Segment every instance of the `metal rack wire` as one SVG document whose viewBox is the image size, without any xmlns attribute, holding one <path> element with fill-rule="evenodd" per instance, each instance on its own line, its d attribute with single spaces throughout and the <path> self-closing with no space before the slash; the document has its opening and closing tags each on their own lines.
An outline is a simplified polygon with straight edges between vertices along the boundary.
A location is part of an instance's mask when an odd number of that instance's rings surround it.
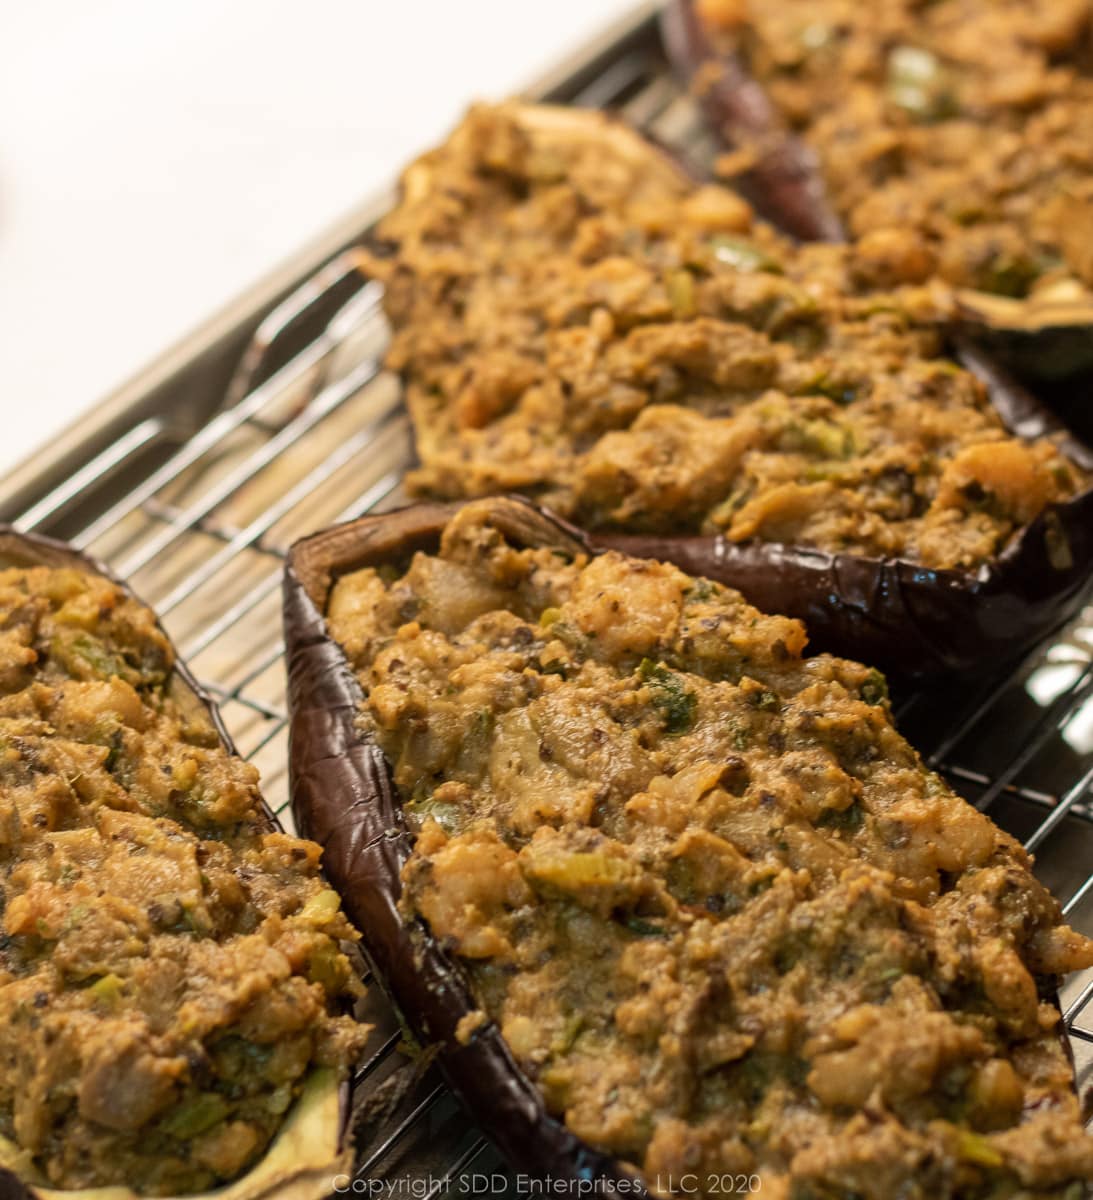
<svg viewBox="0 0 1093 1200">
<path fill-rule="evenodd" d="M 403 501 L 399 480 L 413 453 L 397 384 L 380 366 L 386 337 L 378 287 L 358 276 L 354 252 L 347 250 L 302 285 L 262 322 L 209 417 L 191 436 L 172 442 L 170 414 L 143 418 L 17 518 L 21 529 L 64 530 L 76 544 L 109 561 L 163 617 L 182 654 L 221 703 L 226 721 L 242 752 L 259 765 L 267 798 L 287 825 L 286 720 L 279 609 L 281 562 L 291 541 L 309 531 Z M 902 696 L 896 712 L 902 730 L 960 791 L 1039 854 L 1038 870 L 1076 925 L 1093 928 L 1093 605 L 1018 668 L 977 687 Z M 389 1080 L 405 1067 L 397 1024 L 374 987 L 371 1006 L 378 1033 L 358 1076 L 364 1096 L 394 1096 L 365 1153 L 359 1178 L 385 1181 L 385 1190 L 421 1197 L 472 1191 L 472 1175 L 504 1177 L 515 1192 L 515 1178 L 433 1075 L 426 1073 L 403 1097 Z M 561 84 L 552 95 L 578 104 L 617 107 L 629 119 L 694 159 L 711 153 L 696 113 L 665 72 L 654 37 L 630 38 L 593 76 Z M 1064 1012 L 1083 1085 L 1093 1077 L 1093 974 L 1086 973 L 1063 988 Z"/>
</svg>

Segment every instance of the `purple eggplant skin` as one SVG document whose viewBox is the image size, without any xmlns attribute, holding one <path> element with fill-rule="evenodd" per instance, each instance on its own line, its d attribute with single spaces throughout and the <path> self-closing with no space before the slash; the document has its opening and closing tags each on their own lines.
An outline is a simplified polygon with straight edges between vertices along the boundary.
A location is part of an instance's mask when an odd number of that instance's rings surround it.
<svg viewBox="0 0 1093 1200">
<path fill-rule="evenodd" d="M 302 834 L 322 845 L 324 870 L 343 899 L 344 909 L 362 934 L 367 955 L 403 1021 L 422 1045 L 439 1048 L 436 1061 L 447 1082 L 506 1157 L 524 1174 L 568 1181 L 599 1179 L 597 1194 L 608 1197 L 647 1195 L 640 1178 L 619 1162 L 587 1146 L 548 1113 L 537 1089 L 518 1067 L 495 1024 L 483 1023 L 462 1044 L 456 1033 L 461 1020 L 479 1009 L 461 965 L 417 922 L 408 924 L 399 912 L 400 874 L 413 843 L 384 756 L 356 722 L 364 695 L 341 649 L 328 635 L 323 614 L 334 578 L 364 566 L 404 561 L 416 550 L 436 551 L 442 531 L 460 504 L 425 504 L 365 518 L 298 542 L 290 551 L 284 579 L 284 618 L 290 713 L 290 787 L 294 814 Z M 589 550 L 579 532 L 519 499 L 498 499 L 498 523 L 507 535 L 526 544 L 548 545 L 570 554 Z"/>
<path fill-rule="evenodd" d="M 0 1167 L 0 1200 L 36 1200 L 33 1195 L 15 1174 Z"/>
<path fill-rule="evenodd" d="M 844 224 L 827 201 L 819 161 L 813 150 L 787 127 L 759 83 L 750 77 L 739 60 L 714 48 L 695 11 L 693 0 L 670 0 L 661 11 L 661 32 L 668 58 L 685 86 L 694 90 L 708 122 L 726 146 L 746 146 L 757 154 L 754 166 L 733 183 L 763 216 L 792 236 L 804 241 L 845 241 Z M 715 63 L 716 71 L 703 71 L 704 66 Z"/>
<path fill-rule="evenodd" d="M 7 524 L 0 524 L 0 569 L 12 567 L 29 568 L 40 566 L 55 568 L 71 568 L 110 580 L 128 595 L 147 607 L 126 583 L 118 578 L 99 560 L 60 541 L 43 535 L 22 532 Z M 176 656 L 171 678 L 177 699 L 188 698 L 208 715 L 224 748 L 232 755 L 239 755 L 215 701 L 201 685 L 184 662 Z M 24 1183 L 14 1172 L 0 1167 L 0 1200 L 40 1200 L 33 1187 Z M 340 1141 L 349 1134 L 350 1086 L 346 1081 L 340 1088 Z M 262 797 L 261 811 L 271 831 L 280 825 Z"/>
</svg>

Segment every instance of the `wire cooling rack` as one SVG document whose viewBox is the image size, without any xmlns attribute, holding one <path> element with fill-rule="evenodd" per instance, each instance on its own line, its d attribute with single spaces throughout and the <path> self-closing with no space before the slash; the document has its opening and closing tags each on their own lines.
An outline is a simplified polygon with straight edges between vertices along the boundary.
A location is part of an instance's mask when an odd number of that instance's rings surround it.
<svg viewBox="0 0 1093 1200">
<path fill-rule="evenodd" d="M 226 387 L 192 399 L 190 408 L 146 412 L 16 518 L 20 529 L 62 533 L 110 563 L 161 615 L 182 654 L 221 704 L 225 719 L 241 751 L 260 767 L 267 800 L 289 827 L 285 690 L 280 633 L 280 581 L 285 550 L 298 537 L 333 523 L 404 502 L 399 480 L 413 457 L 409 426 L 396 382 L 380 365 L 387 338 L 379 287 L 361 277 L 350 248 L 305 281 L 259 325 Z M 897 699 L 899 727 L 956 788 L 1037 853 L 1038 871 L 1078 927 L 1093 928 L 1093 606 L 1088 606 L 1070 626 L 1018 667 L 977 686 L 915 692 Z M 433 1073 L 417 1074 L 397 1051 L 401 1034 L 377 987 L 371 987 L 369 1005 L 378 1030 L 359 1074 L 359 1094 L 374 1099 L 376 1114 L 354 1189 L 370 1195 L 526 1194 L 528 1184 L 502 1162 Z M 609 106 L 693 160 L 714 152 L 693 108 L 667 74 L 652 30 L 646 27 L 552 89 L 547 96 L 586 106 Z M 1093 1078 L 1093 973 L 1065 983 L 1062 1004 L 1083 1087 Z"/>
</svg>

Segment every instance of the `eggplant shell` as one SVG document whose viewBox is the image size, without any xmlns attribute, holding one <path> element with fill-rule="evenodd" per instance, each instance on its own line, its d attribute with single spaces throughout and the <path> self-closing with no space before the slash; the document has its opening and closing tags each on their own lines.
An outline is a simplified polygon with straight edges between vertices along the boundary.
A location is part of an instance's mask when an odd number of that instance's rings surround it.
<svg viewBox="0 0 1093 1200">
<path fill-rule="evenodd" d="M 1086 408 L 1085 417 L 1089 418 L 1089 394 L 1093 384 L 1093 298 L 1075 300 L 1069 303 L 1013 299 L 972 291 L 960 291 L 956 296 L 959 326 L 994 356 L 1024 378 L 1046 384 L 1071 382 L 1082 394 L 1073 398 L 1075 410 Z M 1076 411 L 1075 416 L 1079 420 L 1083 413 Z"/>
<path fill-rule="evenodd" d="M 414 845 L 386 758 L 358 720 L 365 696 L 340 646 L 329 636 L 324 617 L 333 583 L 342 575 L 367 566 L 404 565 L 415 551 L 436 552 L 445 525 L 464 504 L 425 503 L 353 521 L 297 542 L 290 552 L 284 578 L 284 618 L 290 714 L 290 783 L 294 813 L 300 830 L 323 846 L 324 866 L 351 919 L 363 931 L 364 945 L 379 980 L 417 1040 L 437 1050 L 436 1061 L 449 1085 L 507 1158 L 524 1173 L 564 1181 L 597 1179 L 596 1194 L 609 1197 L 649 1195 L 636 1170 L 585 1144 L 547 1112 L 540 1093 L 520 1069 L 492 1020 L 478 1025 L 467 1039 L 459 1036 L 460 1023 L 479 1010 L 466 971 L 420 920 L 408 921 L 400 914 L 401 871 Z M 568 555 L 598 552 L 585 533 L 517 496 L 495 498 L 493 524 L 516 545 L 549 547 Z M 1039 980 L 1041 998 L 1059 1008 L 1057 980 Z M 1060 1016 L 1057 1033 L 1073 1066 L 1071 1047 Z"/>
<path fill-rule="evenodd" d="M 318 1068 L 306 1079 L 302 1093 L 262 1159 L 236 1181 L 209 1194 L 219 1200 L 320 1200 L 330 1194 L 332 1178 L 351 1169 L 353 1154 L 348 1137 L 349 1089 L 331 1069 Z M 12 567 L 29 568 L 39 566 L 71 568 L 109 579 L 132 597 L 132 591 L 100 562 L 52 538 L 18 532 L 8 525 L 0 525 L 0 569 Z M 26 1153 L 0 1135 L 0 1200 L 137 1200 L 138 1193 L 123 1186 L 61 1190 L 35 1182 Z M 217 707 L 184 663 L 176 661 L 170 680 L 171 696 L 182 707 L 208 714 L 224 747 L 232 754 L 238 754 Z M 276 819 L 263 800 L 262 813 L 271 829 L 278 827 Z"/>
<path fill-rule="evenodd" d="M 748 146 L 757 154 L 754 166 L 738 181 L 741 189 L 763 215 L 787 232 L 803 240 L 845 241 L 845 226 L 827 196 L 819 158 L 811 147 L 788 128 L 759 82 L 748 71 L 738 54 L 714 44 L 697 14 L 694 0 L 668 0 L 661 14 L 661 34 L 668 58 L 683 82 L 692 88 L 710 126 L 728 147 Z M 1031 381 L 1067 380 L 1093 383 L 1093 296 L 1073 279 L 1061 286 L 1067 293 L 1067 300 L 1017 300 L 973 290 L 960 290 L 954 294 L 956 327 L 972 336 L 1009 367 Z"/>
<path fill-rule="evenodd" d="M 423 1044 L 438 1047 L 437 1063 L 448 1083 L 502 1151 L 524 1173 L 570 1182 L 599 1177 L 598 1195 L 643 1195 L 644 1188 L 628 1168 L 583 1143 L 547 1112 L 539 1092 L 518 1067 L 494 1023 L 482 1024 L 463 1044 L 456 1033 L 461 1020 L 478 1009 L 464 970 L 419 923 L 407 923 L 399 913 L 400 873 L 413 844 L 383 753 L 356 724 L 364 695 L 340 647 L 328 636 L 324 616 L 330 588 L 337 576 L 361 567 L 401 561 L 417 550 L 436 551 L 442 531 L 460 504 L 422 504 L 387 514 L 367 517 L 296 543 L 289 556 L 284 583 L 284 612 L 290 712 L 290 783 L 294 814 L 302 832 L 322 845 L 325 870 L 343 898 L 344 909 L 363 934 L 365 947 L 379 978 L 409 1029 Z M 550 546 L 570 554 L 590 549 L 577 531 L 519 499 L 497 499 L 497 526 L 519 544 Z"/>
</svg>

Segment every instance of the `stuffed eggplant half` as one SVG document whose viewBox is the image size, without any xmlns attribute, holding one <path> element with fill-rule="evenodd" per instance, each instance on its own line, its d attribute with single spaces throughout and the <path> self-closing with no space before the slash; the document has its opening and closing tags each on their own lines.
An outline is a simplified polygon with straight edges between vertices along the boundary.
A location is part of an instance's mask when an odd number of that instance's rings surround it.
<svg viewBox="0 0 1093 1200">
<path fill-rule="evenodd" d="M 358 988 L 340 943 L 357 937 L 319 873 L 319 846 L 280 832 L 258 793 L 256 771 L 235 754 L 214 706 L 175 655 L 152 613 L 98 564 L 58 543 L 6 529 L 0 535 L 0 1194 L 7 1198 L 190 1195 L 214 1189 L 225 1200 L 319 1200 L 352 1157 L 345 1136 L 347 1070 L 362 1048 L 367 1029 L 344 1013 Z"/>
<path fill-rule="evenodd" d="M 1084 1131 L 1051 986 L 1055 975 L 1093 963 L 1093 943 L 1067 927 L 1020 846 L 933 775 L 894 729 L 880 673 L 828 655 L 801 658 L 807 635 L 800 621 L 759 613 L 736 592 L 663 563 L 592 550 L 577 532 L 520 500 L 495 499 L 454 506 L 425 505 L 360 520 L 296 544 L 286 574 L 294 806 L 301 825 L 324 846 L 325 863 L 400 1009 L 419 1038 L 436 1044 L 449 1079 L 521 1171 L 572 1179 L 605 1172 L 596 1189 L 641 1184 L 656 1192 L 724 1193 L 728 1177 L 777 1200 L 1075 1198 L 1093 1172 L 1093 1140 Z"/>
<path fill-rule="evenodd" d="M 775 5 L 736 0 L 670 0 L 662 17 L 667 55 L 693 87 L 711 123 L 731 149 L 724 169 L 748 183 L 762 210 L 789 231 L 803 237 L 853 237 L 866 255 L 912 257 L 954 289 L 961 323 L 1023 373 L 1043 379 L 1093 375 L 1093 117 L 1093 18 L 1086 0 L 937 0 L 927 5 L 908 0 L 878 5 L 834 0 L 795 0 Z"/>
<path fill-rule="evenodd" d="M 1077 598 L 1093 561 L 1093 501 L 1088 458 L 1068 444 L 1010 386 L 987 387 L 950 357 L 939 330 L 947 320 L 913 255 L 867 259 L 856 246 L 788 244 L 727 188 L 694 184 L 677 163 L 632 130 L 602 114 L 522 105 L 474 109 L 445 145 L 424 156 L 404 174 L 402 202 L 377 228 L 368 269 L 383 281 L 394 335 L 388 361 L 403 377 L 421 464 L 409 484 L 419 494 L 445 500 L 519 490 L 607 540 L 633 536 L 635 552 L 683 558 L 687 567 L 740 587 L 757 603 L 808 619 L 817 644 L 913 672 L 972 667 L 1013 653 L 1058 623 Z"/>
</svg>

